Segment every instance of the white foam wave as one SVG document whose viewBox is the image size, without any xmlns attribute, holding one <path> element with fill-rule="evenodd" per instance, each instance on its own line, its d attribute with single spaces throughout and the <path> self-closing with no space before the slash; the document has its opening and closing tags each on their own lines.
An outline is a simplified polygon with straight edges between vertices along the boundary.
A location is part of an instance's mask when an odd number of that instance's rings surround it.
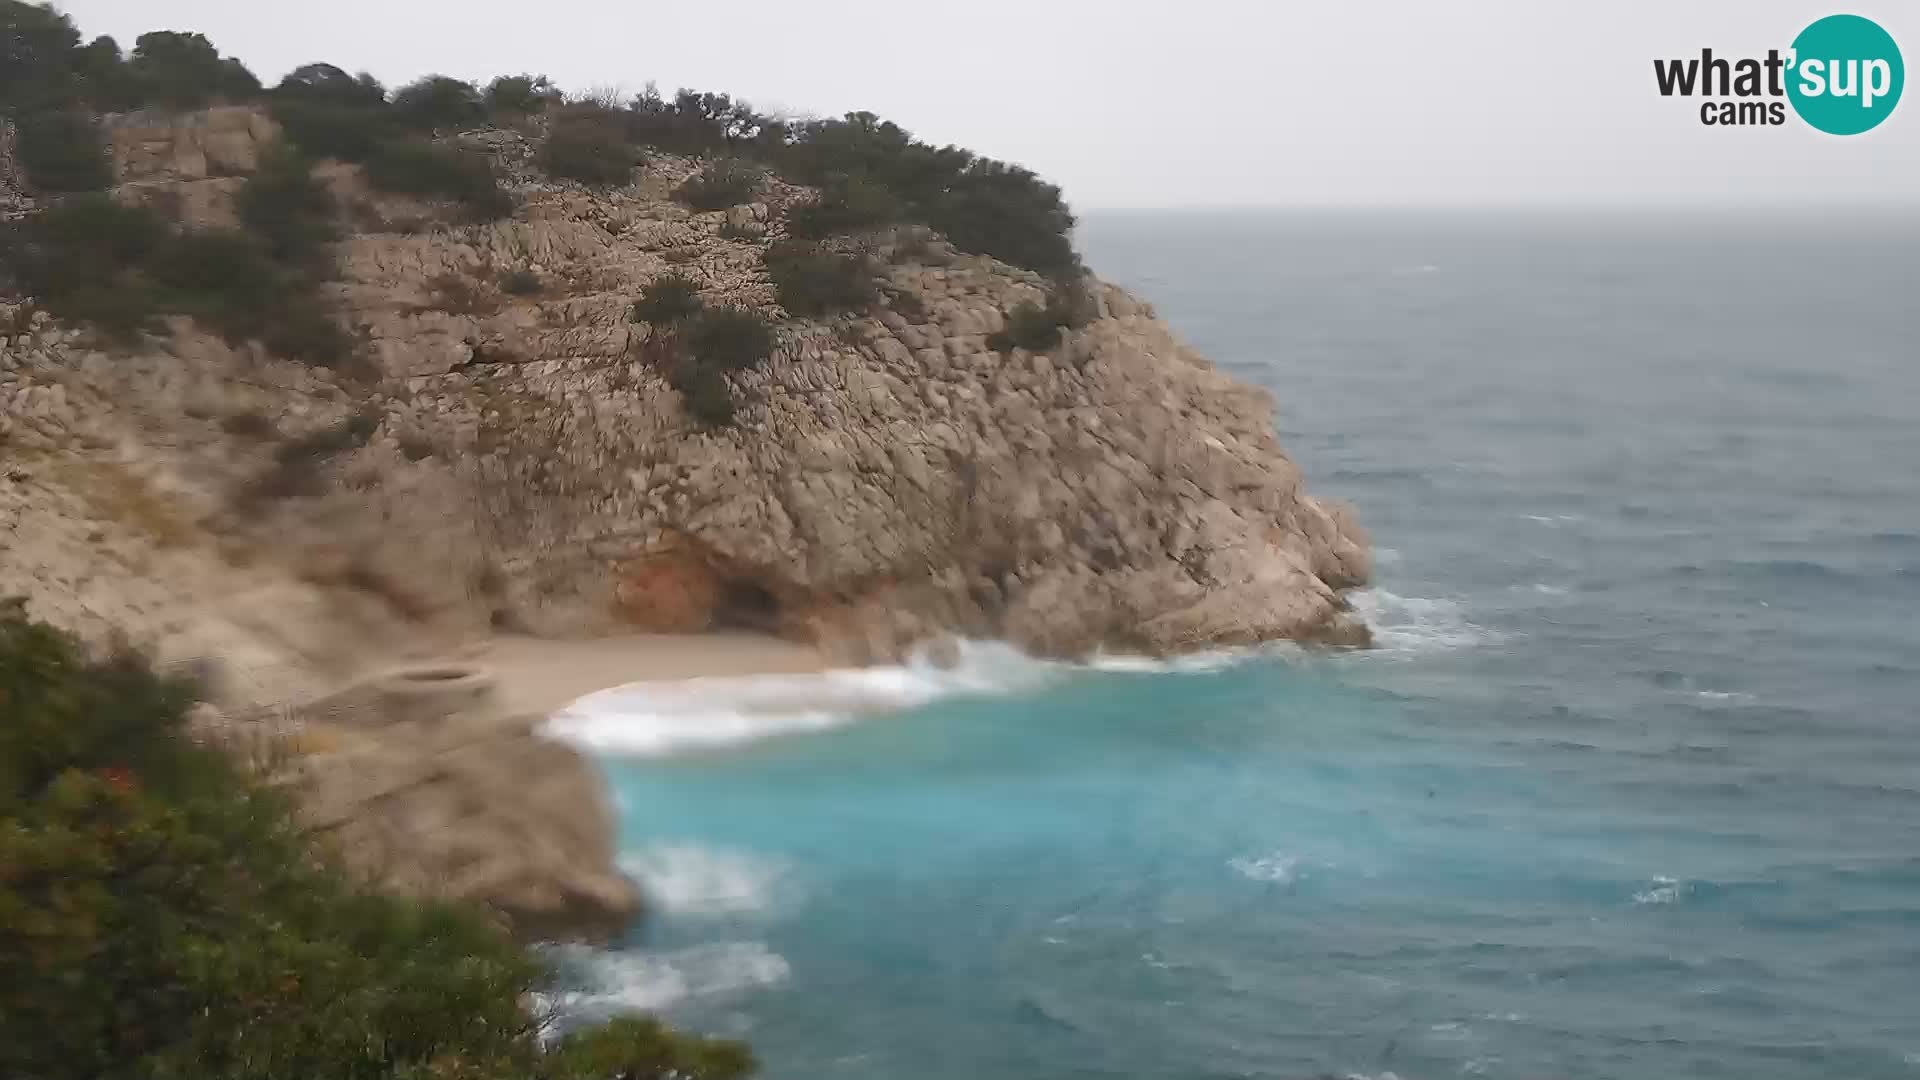
<svg viewBox="0 0 1920 1080">
<path fill-rule="evenodd" d="M 1348 596 L 1354 608 L 1372 628 L 1376 647 L 1392 652 L 1416 652 L 1467 647 L 1485 641 L 1487 633 L 1465 617 L 1463 606 L 1456 600 L 1403 597 L 1383 589 L 1374 588 L 1354 592 Z"/>
<path fill-rule="evenodd" d="M 1208 674 L 1251 660 L 1298 655 L 1299 645 L 1283 641 L 1252 648 L 1214 650 L 1168 658 L 1098 652 L 1083 664 L 1038 659 L 1002 642 L 960 641 L 950 650 L 921 650 L 905 664 L 798 674 L 714 677 L 632 683 L 586 695 L 548 717 L 541 732 L 594 753 L 612 756 L 653 757 L 725 747 L 765 738 L 830 730 L 870 716 L 911 709 L 953 696 L 1019 693 L 1085 672 L 1173 674 Z M 1407 598 L 1375 588 L 1351 593 L 1352 605 L 1374 629 L 1376 645 L 1389 653 L 1464 646 L 1482 640 L 1483 632 L 1465 619 L 1457 601 Z"/>
<path fill-rule="evenodd" d="M 1229 860 L 1228 865 L 1239 874 L 1251 880 L 1283 884 L 1289 884 L 1296 880 L 1298 870 L 1302 862 L 1300 858 L 1277 853 L 1258 857 L 1237 857 Z"/>
<path fill-rule="evenodd" d="M 737 993 L 786 981 L 792 975 L 788 962 L 761 942 L 725 942 L 660 953 L 641 951 L 602 951 L 580 946 L 555 947 L 561 963 L 580 985 L 574 988 L 542 996 L 542 1005 L 563 1014 L 599 1014 L 659 1011 L 691 998 Z"/>
<path fill-rule="evenodd" d="M 1752 703 L 1756 698 L 1749 693 L 1703 690 L 1695 692 L 1695 696 L 1703 700 L 1717 702 L 1726 702 L 1736 704 Z"/>
<path fill-rule="evenodd" d="M 1121 673 L 1166 674 L 1201 674 L 1215 672 L 1246 661 L 1267 651 L 1263 649 L 1226 649 L 1205 651 L 1173 657 L 1161 658 L 1129 654 L 1096 653 L 1088 659 L 1086 666 L 1097 671 Z"/>
<path fill-rule="evenodd" d="M 619 867 L 641 885 L 649 900 L 660 909 L 675 913 L 729 914 L 765 910 L 781 892 L 791 887 L 792 867 L 785 860 L 748 853 L 677 844 L 656 844 L 620 856 Z"/>
<path fill-rule="evenodd" d="M 1633 900 L 1636 904 L 1651 905 L 1672 904 L 1677 902 L 1683 897 L 1685 890 L 1684 884 L 1671 877 L 1657 876 L 1647 889 L 1634 893 Z"/>
<path fill-rule="evenodd" d="M 908 709 L 953 695 L 1015 692 L 1041 684 L 1061 667 L 1029 657 L 1010 646 L 992 642 L 962 642 L 950 663 L 942 664 L 922 653 L 905 665 L 833 670 L 808 674 L 719 677 L 628 684 L 581 697 L 548 718 L 543 733 L 597 753 L 628 756 L 661 756 L 683 751 L 724 746 L 774 736 L 827 730 L 870 715 Z"/>
</svg>

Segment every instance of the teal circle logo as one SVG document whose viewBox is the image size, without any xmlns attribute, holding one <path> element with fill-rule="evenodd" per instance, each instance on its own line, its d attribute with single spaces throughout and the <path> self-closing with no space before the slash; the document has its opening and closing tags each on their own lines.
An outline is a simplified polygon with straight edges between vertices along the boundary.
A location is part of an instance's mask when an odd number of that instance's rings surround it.
<svg viewBox="0 0 1920 1080">
<path fill-rule="evenodd" d="M 1851 14 L 1827 16 L 1809 25 L 1795 38 L 1787 91 L 1791 104 L 1801 118 L 1816 129 L 1833 135 L 1853 135 L 1868 131 L 1885 120 L 1899 100 L 1904 84 L 1904 67 L 1900 51 L 1891 36 L 1874 21 Z"/>
</svg>

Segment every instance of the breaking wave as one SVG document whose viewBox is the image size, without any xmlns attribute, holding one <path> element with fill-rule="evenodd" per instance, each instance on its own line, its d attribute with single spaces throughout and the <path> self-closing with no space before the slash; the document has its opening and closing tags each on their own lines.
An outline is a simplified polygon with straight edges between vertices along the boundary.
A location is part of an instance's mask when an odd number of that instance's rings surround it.
<svg viewBox="0 0 1920 1080">
<path fill-rule="evenodd" d="M 660 1011 L 690 999 L 726 995 L 786 982 L 792 973 L 786 960 L 759 941 L 718 943 L 665 952 L 611 951 L 576 945 L 552 946 L 547 952 L 559 974 L 562 988 L 541 996 L 541 1005 L 569 1017 L 593 1018 L 620 1013 Z"/>
<path fill-rule="evenodd" d="M 652 904 L 664 911 L 680 914 L 731 914 L 764 910 L 774 905 L 776 897 L 793 888 L 793 868 L 784 860 L 737 851 L 715 849 L 689 844 L 656 844 L 620 856 L 619 868 L 640 885 Z"/>
</svg>

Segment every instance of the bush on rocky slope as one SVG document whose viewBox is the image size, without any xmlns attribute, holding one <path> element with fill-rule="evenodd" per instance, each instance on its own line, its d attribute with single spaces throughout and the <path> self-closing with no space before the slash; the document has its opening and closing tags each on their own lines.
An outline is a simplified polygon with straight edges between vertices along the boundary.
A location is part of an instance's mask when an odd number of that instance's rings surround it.
<svg viewBox="0 0 1920 1080">
<path fill-rule="evenodd" d="M 771 325 L 761 314 L 741 308 L 722 307 L 706 309 L 690 320 L 684 332 L 686 349 L 699 364 L 725 371 L 739 371 L 760 366 L 770 358 L 775 345 L 775 334 Z"/>
<path fill-rule="evenodd" d="M 17 125 L 17 157 L 34 189 L 44 193 L 64 193 L 103 190 L 111 185 L 113 177 L 101 136 L 93 119 L 83 112 L 69 109 L 52 109 L 25 117 Z"/>
<path fill-rule="evenodd" d="M 661 327 L 670 327 L 698 315 L 703 307 L 698 284 L 682 274 L 673 273 L 657 277 L 644 288 L 640 297 L 631 306 L 631 320 Z"/>
<path fill-rule="evenodd" d="M 380 190 L 429 198 L 443 198 L 461 205 L 477 220 L 492 220 L 512 213 L 513 199 L 503 190 L 486 160 L 451 147 L 423 140 L 406 140 L 381 144 L 365 162 L 365 174 L 369 183 Z"/>
<path fill-rule="evenodd" d="M 265 243 L 270 254 L 285 264 L 323 271 L 329 268 L 327 245 L 339 239 L 335 200 L 328 188 L 313 178 L 310 164 L 304 156 L 289 147 L 276 147 L 263 156 L 259 169 L 242 188 L 235 203 L 242 224 Z"/>
<path fill-rule="evenodd" d="M 125 206 L 104 195 L 77 196 L 7 228 L 0 262 L 18 287 L 51 312 L 124 339 L 150 329 L 159 314 L 189 314 L 231 341 L 259 340 L 281 356 L 321 365 L 338 364 L 352 355 L 355 345 L 330 314 L 314 287 L 328 265 L 321 251 L 328 222 L 298 178 L 269 170 L 260 193 L 241 198 L 242 215 L 275 215 L 266 235 L 233 229 L 178 230 L 151 208 Z"/>
<path fill-rule="evenodd" d="M 483 95 L 483 101 L 489 112 L 498 115 L 527 115 L 541 112 L 560 100 L 560 92 L 546 75 L 521 75 L 496 77 L 489 83 Z"/>
<path fill-rule="evenodd" d="M 851 113 L 838 119 L 797 121 L 767 115 L 728 95 L 681 90 L 669 98 L 650 88 L 620 108 L 613 98 L 597 107 L 608 123 L 595 131 L 564 130 L 548 147 L 547 166 L 554 174 L 594 183 L 617 183 L 625 178 L 623 155 L 640 146 L 681 154 L 749 159 L 795 181 L 823 188 L 822 200 L 793 218 L 795 234 L 816 239 L 903 221 L 922 222 L 943 231 L 956 246 L 1066 281 L 1080 270 L 1069 236 L 1074 222 L 1057 189 L 1022 167 L 914 139 L 907 131 L 868 112 Z M 436 74 L 402 87 L 389 99 L 369 76 L 352 77 L 334 65 L 314 63 L 295 70 L 273 90 L 269 101 L 290 138 L 311 157 L 366 161 L 388 191 L 456 197 L 487 217 L 505 213 L 503 201 L 473 173 L 435 167 L 414 144 L 392 145 L 395 131 L 440 132 L 483 124 L 490 112 L 514 116 L 546 111 L 560 96 L 545 78 L 524 75 L 496 78 L 484 94 L 471 83 Z M 81 47 L 79 33 L 65 17 L 17 0 L 0 0 L 0 41 L 9 69 L 0 78 L 0 107 L 20 115 L 44 109 L 127 107 L 154 103 L 181 106 L 261 96 L 254 77 L 199 34 L 166 32 L 143 35 L 125 62 L 110 38 Z M 712 174 L 685 193 L 697 206 L 718 208 L 745 199 L 741 170 L 716 164 L 728 181 Z"/>
<path fill-rule="evenodd" d="M 866 309 L 878 300 L 879 293 L 871 260 L 858 253 L 838 252 L 800 241 L 787 241 L 773 246 L 765 255 L 765 262 L 776 289 L 781 306 L 791 315 L 806 317 Z"/>
<path fill-rule="evenodd" d="M 528 1011 L 529 994 L 544 980 L 541 966 L 478 913 L 445 904 L 368 894 L 307 850 L 284 802 L 185 731 L 193 687 L 155 674 L 136 656 L 91 659 L 64 635 L 27 619 L 18 601 L 0 604 L 0 699 L 7 706 L 0 732 L 0 970 L 0 1075 L 62 1080 L 107 1076 L 142 1078 L 326 1077 L 339 1079 L 574 1080 L 691 1078 L 737 1080 L 755 1069 L 744 1045 L 679 1035 L 648 1019 L 627 1019 L 572 1033 L 542 1049 L 546 1018 Z"/>
<path fill-rule="evenodd" d="M 643 162 L 637 149 L 628 142 L 616 121 L 592 111 L 561 115 L 554 123 L 539 152 L 539 164 L 552 176 L 596 186 L 621 185 L 629 181 L 634 168 Z"/>
<path fill-rule="evenodd" d="M 391 107 L 397 119 L 405 126 L 423 132 L 445 129 L 455 129 L 479 124 L 485 120 L 486 110 L 481 94 L 473 84 L 442 75 L 430 75 L 400 88 L 392 94 Z"/>
<path fill-rule="evenodd" d="M 752 201 L 765 179 L 760 169 L 745 161 L 728 158 L 709 163 L 703 171 L 679 186 L 674 193 L 675 198 L 697 211 L 721 210 Z"/>
</svg>

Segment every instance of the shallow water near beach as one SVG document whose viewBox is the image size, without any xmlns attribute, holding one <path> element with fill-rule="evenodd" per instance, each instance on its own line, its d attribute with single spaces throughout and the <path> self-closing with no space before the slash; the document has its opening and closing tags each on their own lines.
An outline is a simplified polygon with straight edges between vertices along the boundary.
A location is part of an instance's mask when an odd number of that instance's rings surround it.
<svg viewBox="0 0 1920 1080">
<path fill-rule="evenodd" d="M 598 752 L 620 802 L 626 867 L 647 886 L 655 914 L 615 951 L 568 954 L 574 1010 L 651 1009 L 699 1030 L 748 1038 L 774 1080 L 1376 1076 L 1920 1078 L 1920 222 L 1749 217 L 1349 214 L 1095 214 L 1082 228 L 1089 263 L 1142 295 L 1223 369 L 1274 389 L 1280 434 L 1316 494 L 1352 500 L 1377 542 L 1377 585 L 1357 600 L 1379 631 L 1380 649 L 1341 656 L 1282 648 L 1167 667 L 1115 661 L 1076 670 L 976 643 L 957 672 L 918 668 L 618 690 L 583 700 L 562 728 Z"/>
</svg>

